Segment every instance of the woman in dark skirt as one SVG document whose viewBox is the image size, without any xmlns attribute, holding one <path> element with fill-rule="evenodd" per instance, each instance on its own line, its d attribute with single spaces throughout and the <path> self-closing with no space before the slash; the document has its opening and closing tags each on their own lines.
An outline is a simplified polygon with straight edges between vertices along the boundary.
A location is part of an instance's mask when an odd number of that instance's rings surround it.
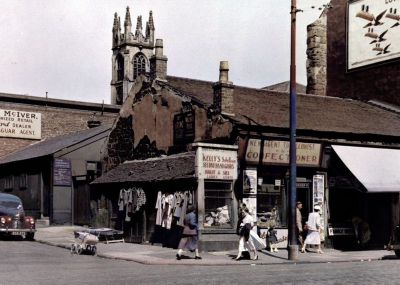
<svg viewBox="0 0 400 285">
<path fill-rule="evenodd" d="M 179 243 L 178 249 L 178 253 L 176 255 L 177 260 L 180 260 L 182 258 L 182 254 L 184 250 L 188 250 L 195 253 L 195 259 L 202 259 L 199 255 L 198 246 L 198 229 L 197 218 L 194 210 L 195 210 L 193 206 L 188 206 L 187 213 L 184 220 L 184 228 L 181 239 Z"/>
</svg>

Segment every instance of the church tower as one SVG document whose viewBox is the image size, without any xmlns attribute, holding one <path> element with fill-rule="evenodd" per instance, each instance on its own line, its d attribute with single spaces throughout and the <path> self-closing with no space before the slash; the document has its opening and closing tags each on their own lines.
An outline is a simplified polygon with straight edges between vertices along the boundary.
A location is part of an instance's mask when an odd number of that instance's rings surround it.
<svg viewBox="0 0 400 285">
<path fill-rule="evenodd" d="M 142 16 L 138 16 L 137 19 L 136 29 L 134 33 L 132 31 L 132 25 L 129 7 L 127 7 L 124 24 L 124 33 L 121 33 L 121 23 L 120 18 L 117 13 L 115 13 L 112 31 L 112 49 L 113 53 L 112 58 L 111 102 L 111 104 L 121 105 L 126 98 L 137 76 L 143 73 L 150 73 L 150 59 L 153 55 L 154 51 L 154 31 L 155 31 L 152 11 L 150 11 L 148 21 L 146 24 L 145 34 L 143 34 Z"/>
</svg>

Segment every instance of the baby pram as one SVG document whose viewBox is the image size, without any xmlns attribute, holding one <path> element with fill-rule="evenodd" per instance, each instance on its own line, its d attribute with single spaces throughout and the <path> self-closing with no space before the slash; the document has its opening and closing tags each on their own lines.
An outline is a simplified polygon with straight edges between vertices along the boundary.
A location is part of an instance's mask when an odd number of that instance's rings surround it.
<svg viewBox="0 0 400 285">
<path fill-rule="evenodd" d="M 99 240 L 97 236 L 89 233 L 88 232 L 78 231 L 74 231 L 74 242 L 71 246 L 71 254 L 75 253 L 79 255 L 85 252 L 90 254 L 95 255 L 97 250 L 96 244 L 97 244 Z"/>
</svg>

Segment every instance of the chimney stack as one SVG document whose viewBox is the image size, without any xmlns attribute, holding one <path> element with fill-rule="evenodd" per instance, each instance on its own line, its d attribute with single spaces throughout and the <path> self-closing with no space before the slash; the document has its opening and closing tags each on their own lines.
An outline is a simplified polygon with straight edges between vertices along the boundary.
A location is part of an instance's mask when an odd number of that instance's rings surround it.
<svg viewBox="0 0 400 285">
<path fill-rule="evenodd" d="M 167 61 L 168 61 L 167 57 L 163 55 L 163 40 L 161 39 L 156 39 L 155 49 L 155 53 L 150 59 L 150 74 L 152 79 L 157 79 L 166 81 L 167 73 Z"/>
<path fill-rule="evenodd" d="M 214 94 L 213 102 L 217 112 L 222 113 L 233 116 L 234 114 L 234 97 L 233 99 L 234 91 L 234 87 L 233 83 L 229 81 L 229 75 L 228 77 L 229 69 L 229 65 L 228 61 L 221 61 L 220 66 L 219 81 L 213 84 Z"/>
</svg>

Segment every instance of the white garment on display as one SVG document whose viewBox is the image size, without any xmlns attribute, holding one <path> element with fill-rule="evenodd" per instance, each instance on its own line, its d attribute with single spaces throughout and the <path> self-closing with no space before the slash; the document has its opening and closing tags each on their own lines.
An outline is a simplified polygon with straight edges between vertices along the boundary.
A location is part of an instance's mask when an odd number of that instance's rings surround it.
<svg viewBox="0 0 400 285">
<path fill-rule="evenodd" d="M 162 221 L 162 215 L 163 211 L 162 206 L 162 195 L 161 191 L 158 191 L 156 204 L 155 207 L 157 209 L 156 218 L 156 225 L 161 225 Z"/>
</svg>

